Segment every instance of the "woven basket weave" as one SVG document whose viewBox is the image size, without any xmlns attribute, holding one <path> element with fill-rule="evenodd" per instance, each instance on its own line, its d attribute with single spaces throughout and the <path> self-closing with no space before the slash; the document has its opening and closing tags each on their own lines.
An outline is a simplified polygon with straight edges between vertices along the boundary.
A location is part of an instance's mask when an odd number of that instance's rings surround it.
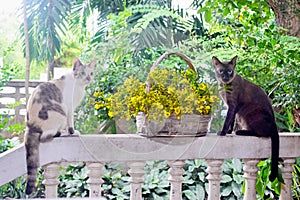
<svg viewBox="0 0 300 200">
<path fill-rule="evenodd" d="M 147 119 L 144 113 L 139 113 L 136 118 L 137 124 L 137 133 L 143 136 L 149 137 L 162 136 L 205 136 L 208 131 L 210 124 L 211 120 L 211 116 L 209 115 L 187 114 L 183 115 L 179 120 L 176 115 L 172 115 L 168 118 L 162 121 L 150 120 Z M 150 70 L 154 70 L 161 61 L 166 58 L 170 55 L 176 55 L 186 62 L 191 69 L 196 73 L 195 69 L 189 58 L 183 54 L 178 52 L 166 52 L 157 59 L 153 65 Z M 146 84 L 146 92 L 150 92 L 151 82 L 147 81 Z"/>
</svg>

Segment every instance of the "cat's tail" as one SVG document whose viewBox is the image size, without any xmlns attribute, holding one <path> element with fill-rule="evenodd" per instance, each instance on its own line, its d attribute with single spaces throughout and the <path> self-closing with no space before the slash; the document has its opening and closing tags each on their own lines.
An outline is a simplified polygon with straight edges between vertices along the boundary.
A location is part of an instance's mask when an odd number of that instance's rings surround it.
<svg viewBox="0 0 300 200">
<path fill-rule="evenodd" d="M 36 189 L 35 183 L 36 185 L 37 172 L 39 165 L 39 153 L 40 133 L 36 131 L 33 132 L 30 128 L 29 129 L 25 134 L 25 145 L 26 153 L 27 173 L 27 179 L 26 194 L 29 195 L 34 192 Z"/>
<path fill-rule="evenodd" d="M 269 177 L 269 179 L 272 183 L 278 176 L 278 170 L 279 152 L 279 137 L 278 132 L 276 127 L 276 130 L 273 131 L 271 137 L 271 147 L 272 151 L 271 158 L 271 173 Z"/>
</svg>

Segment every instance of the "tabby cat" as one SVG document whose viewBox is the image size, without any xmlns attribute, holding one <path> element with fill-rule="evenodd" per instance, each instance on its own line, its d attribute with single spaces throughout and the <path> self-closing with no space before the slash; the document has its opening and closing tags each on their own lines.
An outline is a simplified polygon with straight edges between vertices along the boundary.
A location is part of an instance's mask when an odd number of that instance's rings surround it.
<svg viewBox="0 0 300 200">
<path fill-rule="evenodd" d="M 237 55 L 231 60 L 222 62 L 215 57 L 212 58 L 212 63 L 214 67 L 216 77 L 220 90 L 220 95 L 228 108 L 227 115 L 220 135 L 223 136 L 230 133 L 234 130 L 237 135 L 264 137 L 271 137 L 271 146 L 272 150 L 271 161 L 272 159 L 271 168 L 271 172 L 269 179 L 274 182 L 278 175 L 279 139 L 278 130 L 275 121 L 274 112 L 270 101 L 265 92 L 258 86 L 248 81 L 239 75 L 235 73 Z"/>
<path fill-rule="evenodd" d="M 76 57 L 73 62 L 73 66 L 72 70 L 58 79 L 40 84 L 33 92 L 29 99 L 27 106 L 26 128 L 25 139 L 26 158 L 27 166 L 27 181 L 26 194 L 29 195 L 37 188 L 35 186 L 37 173 L 37 169 L 39 166 L 39 146 L 40 142 L 46 142 L 51 141 L 54 137 L 58 137 L 63 133 L 74 134 L 73 114 L 75 108 L 79 105 L 85 94 L 85 87 L 92 81 L 94 74 L 94 70 L 95 60 L 89 64 L 85 65 Z"/>
</svg>

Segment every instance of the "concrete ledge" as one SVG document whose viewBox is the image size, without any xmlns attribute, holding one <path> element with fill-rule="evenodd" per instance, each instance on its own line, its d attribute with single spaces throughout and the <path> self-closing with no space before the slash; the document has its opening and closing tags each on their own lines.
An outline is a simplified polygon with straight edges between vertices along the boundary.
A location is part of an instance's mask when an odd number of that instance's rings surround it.
<svg viewBox="0 0 300 200">
<path fill-rule="evenodd" d="M 54 139 L 52 142 L 40 144 L 40 157 L 41 165 L 45 165 L 54 162 L 66 161 L 71 162 L 83 161 L 86 162 L 95 162 L 100 161 L 104 162 L 113 161 L 127 161 L 150 160 L 174 160 L 197 159 L 216 159 L 239 158 L 268 158 L 271 154 L 271 142 L 270 138 L 262 138 L 230 135 L 222 137 L 213 134 L 203 137 L 165 137 L 147 138 L 132 134 L 120 134 L 116 135 L 85 135 L 74 137 L 63 137 Z M 23 144 L 0 155 L 0 186 L 26 173 L 25 149 Z M 300 133 L 280 133 L 280 157 L 285 158 L 294 158 L 300 156 Z"/>
</svg>

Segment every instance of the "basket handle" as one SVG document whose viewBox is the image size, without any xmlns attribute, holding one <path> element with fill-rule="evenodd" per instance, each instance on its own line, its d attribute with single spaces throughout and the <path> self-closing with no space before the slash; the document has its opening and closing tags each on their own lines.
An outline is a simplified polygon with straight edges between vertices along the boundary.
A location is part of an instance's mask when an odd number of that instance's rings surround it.
<svg viewBox="0 0 300 200">
<path fill-rule="evenodd" d="M 154 70 L 161 61 L 166 58 L 170 55 L 176 55 L 180 57 L 182 59 L 188 64 L 189 68 L 193 70 L 196 74 L 197 73 L 194 66 L 193 65 L 190 59 L 191 58 L 189 58 L 185 55 L 181 53 L 177 52 L 166 52 L 160 56 L 154 63 L 150 69 L 150 71 Z M 146 81 L 146 92 L 148 93 L 150 91 L 151 83 L 148 81 Z"/>
<path fill-rule="evenodd" d="M 168 57 L 170 55 L 174 55 L 174 54 L 178 56 L 182 59 L 188 64 L 189 68 L 190 68 L 195 72 L 196 72 L 195 68 L 192 63 L 190 59 L 191 58 L 189 58 L 185 55 L 181 53 L 177 52 L 166 52 L 160 56 L 155 62 L 150 69 L 150 70 L 154 70 L 159 63 L 164 59 Z"/>
</svg>

